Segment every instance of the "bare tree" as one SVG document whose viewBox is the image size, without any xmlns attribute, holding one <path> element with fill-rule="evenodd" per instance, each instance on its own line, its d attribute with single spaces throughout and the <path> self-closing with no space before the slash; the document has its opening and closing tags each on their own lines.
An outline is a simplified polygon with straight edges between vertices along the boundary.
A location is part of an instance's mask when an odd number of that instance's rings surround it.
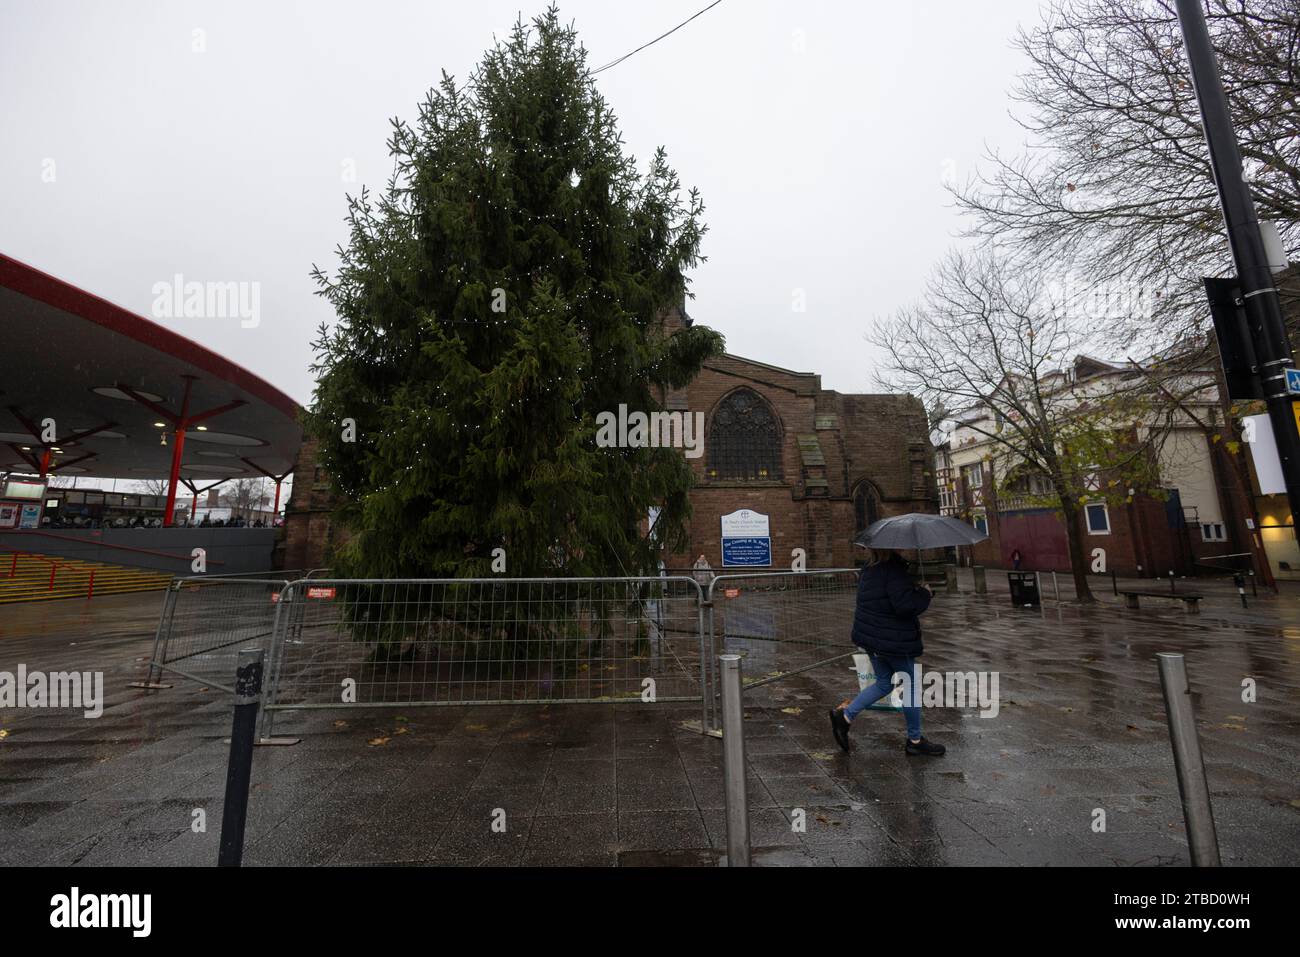
<svg viewBox="0 0 1300 957">
<path fill-rule="evenodd" d="M 242 478 L 232 480 L 226 484 L 218 499 L 224 505 L 231 508 L 233 514 L 249 517 L 253 510 L 265 508 L 270 502 L 270 497 L 266 494 L 263 480 L 255 478 Z"/>
<path fill-rule="evenodd" d="M 1105 325 L 1112 341 L 1130 345 L 1137 335 L 1151 348 L 1200 328 L 1208 315 L 1200 277 L 1225 274 L 1232 262 L 1173 0 L 1052 0 L 1039 27 L 1021 31 L 1015 42 L 1030 61 L 1012 96 L 1023 108 L 1016 117 L 1030 136 L 1026 152 L 1008 158 L 993 152 L 984 173 L 954 191 L 959 207 L 973 214 L 971 232 L 1019 255 L 1031 257 L 1102 295 L 1145 300 L 1143 309 L 1118 309 Z M 1300 5 L 1292 0 L 1205 0 L 1207 19 L 1260 219 L 1275 222 L 1288 253 L 1300 247 Z M 1284 299 L 1300 298 L 1300 285 L 1293 276 L 1280 286 Z"/>
<path fill-rule="evenodd" d="M 166 496 L 169 491 L 169 483 L 168 479 L 155 478 L 151 479 L 136 480 L 136 486 L 139 491 L 145 494 L 156 496 Z"/>
<path fill-rule="evenodd" d="M 1041 276 L 1031 271 L 1014 271 L 989 249 L 970 254 L 954 252 L 936 269 L 920 306 L 903 310 L 868 333 L 867 339 L 886 353 L 885 370 L 876 377 L 884 388 L 918 395 L 928 407 L 968 413 L 960 421 L 994 449 L 993 472 L 1008 478 L 1034 471 L 1049 484 L 1051 501 L 1064 522 L 1076 592 L 1081 601 L 1091 601 L 1080 519 L 1088 501 L 1131 500 L 1130 488 L 1160 495 L 1156 453 L 1170 426 L 1168 411 L 1152 399 L 1152 390 L 1136 371 L 1097 390 L 1075 382 L 1069 370 L 1087 341 L 1083 325 L 1071 316 L 1070 303 L 1051 295 Z"/>
</svg>

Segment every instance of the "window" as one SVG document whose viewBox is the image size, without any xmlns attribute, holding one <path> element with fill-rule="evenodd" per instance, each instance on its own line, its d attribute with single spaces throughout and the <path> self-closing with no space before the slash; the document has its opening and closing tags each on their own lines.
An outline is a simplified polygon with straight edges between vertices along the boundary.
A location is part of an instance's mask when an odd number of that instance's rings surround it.
<svg viewBox="0 0 1300 957">
<path fill-rule="evenodd" d="M 1021 468 L 1006 483 L 1006 495 L 1015 497 L 1026 496 L 1038 498 L 1053 495 L 1054 490 L 1049 477 L 1044 473 L 1038 470 L 1029 468 Z"/>
<path fill-rule="evenodd" d="M 973 527 L 983 534 L 988 534 L 987 520 L 985 514 L 981 513 L 977 513 L 972 516 L 971 521 Z"/>
<path fill-rule="evenodd" d="M 732 392 L 721 401 L 713 416 L 708 436 L 708 456 L 707 475 L 711 480 L 732 481 L 780 481 L 782 477 L 780 449 L 780 430 L 776 419 L 766 402 L 753 390 L 742 388 Z"/>
<path fill-rule="evenodd" d="M 864 530 L 880 518 L 879 500 L 875 489 L 869 482 L 863 481 L 855 488 L 853 497 L 854 501 L 856 527 L 859 531 Z"/>
<path fill-rule="evenodd" d="M 979 505 L 983 504 L 982 494 L 983 490 L 983 471 L 981 461 L 970 465 L 962 466 L 960 472 L 967 505 Z"/>
<path fill-rule="evenodd" d="M 1223 524 L 1221 523 L 1201 523 L 1202 540 L 1208 542 L 1214 542 L 1225 541 L 1226 537 Z"/>
<path fill-rule="evenodd" d="M 1085 506 L 1088 533 L 1093 534 L 1109 534 L 1111 530 L 1109 521 L 1108 510 L 1105 503 L 1090 503 Z"/>
</svg>

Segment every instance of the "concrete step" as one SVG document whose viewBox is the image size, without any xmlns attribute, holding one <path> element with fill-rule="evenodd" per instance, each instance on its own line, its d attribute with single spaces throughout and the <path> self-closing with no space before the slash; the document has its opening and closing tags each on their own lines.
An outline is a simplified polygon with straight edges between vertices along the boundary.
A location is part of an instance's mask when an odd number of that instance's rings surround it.
<svg viewBox="0 0 1300 957">
<path fill-rule="evenodd" d="M 17 559 L 0 554 L 0 604 L 89 597 L 164 589 L 173 578 L 169 573 L 111 564 L 50 556 L 45 558 L 20 553 Z M 51 562 L 55 571 L 51 588 Z"/>
</svg>

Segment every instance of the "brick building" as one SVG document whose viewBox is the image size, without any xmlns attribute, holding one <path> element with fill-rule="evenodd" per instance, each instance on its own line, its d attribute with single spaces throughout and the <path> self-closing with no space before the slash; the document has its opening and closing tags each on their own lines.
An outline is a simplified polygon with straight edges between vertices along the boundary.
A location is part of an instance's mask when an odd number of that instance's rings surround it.
<svg viewBox="0 0 1300 957">
<path fill-rule="evenodd" d="M 774 570 L 789 569 L 793 549 L 803 548 L 808 568 L 847 566 L 862 558 L 851 542 L 855 534 L 876 518 L 913 511 L 937 511 L 938 500 L 931 465 L 933 455 L 925 412 L 920 402 L 911 396 L 844 394 L 821 388 L 820 375 L 793 371 L 728 354 L 709 361 L 688 387 L 660 396 L 666 410 L 705 414 L 705 453 L 690 460 L 695 474 L 689 549 L 663 558 L 667 568 L 685 569 L 702 553 L 716 571 L 723 570 L 721 516 L 745 509 L 766 517 L 770 540 L 770 566 Z M 330 486 L 314 462 L 315 445 L 309 438 L 303 445 L 285 518 L 286 532 L 281 549 L 281 568 L 323 567 L 341 539 L 329 519 Z M 665 313 L 665 333 L 692 322 L 680 309 Z"/>
<path fill-rule="evenodd" d="M 284 513 L 284 530 L 277 540 L 273 562 L 276 568 L 307 571 L 311 569 L 328 567 L 334 550 L 346 540 L 345 532 L 331 520 L 333 493 L 327 474 L 316 464 L 317 441 L 305 435 L 294 468 L 294 481 Z"/>
<path fill-rule="evenodd" d="M 1241 452 L 1224 438 L 1226 413 L 1213 368 L 1208 363 L 1185 373 L 1180 380 L 1180 403 L 1160 425 L 1163 435 L 1155 450 L 1156 487 L 1130 490 L 1130 495 L 1085 499 L 1078 521 L 1086 558 L 1101 548 L 1107 569 L 1122 575 L 1164 577 L 1171 571 L 1179 576 L 1248 566 L 1251 551 L 1263 552 L 1254 531 L 1250 481 Z M 961 551 L 961 562 L 1011 568 L 1013 552 L 1019 551 L 1023 570 L 1070 570 L 1065 523 L 1058 509 L 1045 503 L 1054 497 L 1046 478 L 1020 468 L 1018 461 L 987 436 L 994 427 L 990 410 L 977 407 L 955 415 L 935 457 L 941 512 L 958 517 L 987 532 L 988 539 Z M 1131 366 L 1079 356 L 1069 369 L 1044 379 L 1044 392 L 1080 397 L 1129 387 L 1145 378 Z M 1110 477 L 1099 472 L 1099 483 Z"/>
<path fill-rule="evenodd" d="M 771 569 L 789 569 L 793 549 L 803 548 L 808 568 L 848 566 L 861 560 L 862 552 L 851 544 L 856 533 L 878 518 L 915 511 L 937 512 L 937 492 L 931 467 L 932 452 L 925 409 L 915 397 L 901 395 L 845 394 L 822 388 L 820 377 L 728 354 L 708 361 L 689 386 L 664 397 L 667 410 L 705 413 L 705 454 L 691 461 L 696 481 L 690 496 L 693 510 L 688 553 L 664 558 L 668 567 L 683 568 L 702 553 L 716 572 L 723 569 L 721 517 L 744 508 L 767 516 L 771 543 Z M 666 319 L 666 329 L 691 320 L 675 309 Z"/>
</svg>

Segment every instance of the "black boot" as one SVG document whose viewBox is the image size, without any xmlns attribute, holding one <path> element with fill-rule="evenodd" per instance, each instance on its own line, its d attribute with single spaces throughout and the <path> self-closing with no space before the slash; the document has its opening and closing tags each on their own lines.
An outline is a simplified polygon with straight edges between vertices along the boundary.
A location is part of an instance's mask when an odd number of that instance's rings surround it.
<svg viewBox="0 0 1300 957">
<path fill-rule="evenodd" d="M 842 708 L 837 707 L 830 710 L 829 714 L 833 734 L 836 741 L 845 752 L 850 751 L 848 735 L 850 728 L 850 722 L 845 718 Z"/>
<path fill-rule="evenodd" d="M 922 737 L 918 742 L 914 742 L 908 739 L 905 749 L 907 755 L 941 756 L 945 753 L 946 749 L 943 745 L 935 744 Z"/>
</svg>

